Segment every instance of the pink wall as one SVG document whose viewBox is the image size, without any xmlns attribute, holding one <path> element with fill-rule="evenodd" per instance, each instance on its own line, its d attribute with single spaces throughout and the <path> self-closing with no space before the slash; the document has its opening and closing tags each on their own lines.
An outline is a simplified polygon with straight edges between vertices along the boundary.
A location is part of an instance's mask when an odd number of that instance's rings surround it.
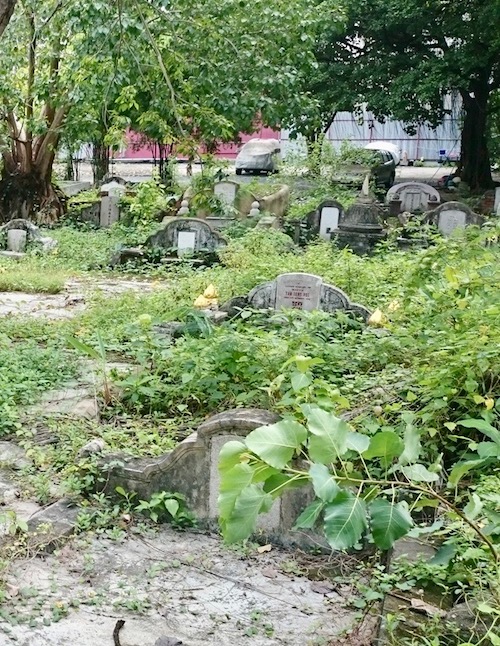
<svg viewBox="0 0 500 646">
<path fill-rule="evenodd" d="M 153 159 L 154 153 L 157 149 L 156 144 L 148 144 L 143 142 L 141 137 L 133 132 L 128 132 L 127 139 L 128 144 L 125 150 L 115 155 L 115 159 L 128 159 L 132 160 Z M 266 127 L 262 127 L 252 134 L 240 134 L 241 143 L 244 143 L 253 138 L 274 139 L 280 139 L 280 132 Z M 234 159 L 239 151 L 241 144 L 224 143 L 219 146 L 216 156 L 224 158 Z M 179 154 L 178 159 L 185 159 L 185 157 Z"/>
</svg>

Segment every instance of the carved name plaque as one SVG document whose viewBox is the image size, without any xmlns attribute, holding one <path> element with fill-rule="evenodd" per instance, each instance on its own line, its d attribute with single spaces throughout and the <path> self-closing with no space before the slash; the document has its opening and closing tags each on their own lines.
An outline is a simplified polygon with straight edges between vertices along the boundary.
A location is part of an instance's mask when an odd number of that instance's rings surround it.
<svg viewBox="0 0 500 646">
<path fill-rule="evenodd" d="M 285 308 L 306 310 L 309 311 L 319 308 L 322 280 L 318 277 L 310 274 L 300 273 L 281 274 L 277 279 L 276 300 L 276 309 Z"/>
</svg>

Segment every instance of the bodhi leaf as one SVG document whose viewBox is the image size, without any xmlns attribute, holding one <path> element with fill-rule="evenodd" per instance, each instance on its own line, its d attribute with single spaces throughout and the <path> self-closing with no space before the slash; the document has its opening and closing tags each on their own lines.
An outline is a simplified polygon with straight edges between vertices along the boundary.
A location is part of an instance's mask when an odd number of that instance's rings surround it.
<svg viewBox="0 0 500 646">
<path fill-rule="evenodd" d="M 418 460 L 421 450 L 420 434 L 417 428 L 408 420 L 404 435 L 404 449 L 399 459 L 399 463 L 403 465 L 412 464 Z"/>
<path fill-rule="evenodd" d="M 369 507 L 371 530 L 375 544 L 381 549 L 385 550 L 390 549 L 396 540 L 406 535 L 413 525 L 412 519 L 405 502 L 401 502 L 395 505 L 384 499 L 377 499 Z"/>
<path fill-rule="evenodd" d="M 219 515 L 222 520 L 229 517 L 233 510 L 237 498 L 243 489 L 252 483 L 254 472 L 251 466 L 247 464 L 239 464 L 222 474 L 218 500 Z"/>
<path fill-rule="evenodd" d="M 347 549 L 354 546 L 360 540 L 367 525 L 365 504 L 362 500 L 348 492 L 342 491 L 335 499 L 332 503 L 328 504 L 325 508 L 324 517 L 324 529 L 325 535 L 332 549 L 341 550 Z"/>
<path fill-rule="evenodd" d="M 457 422 L 457 424 L 466 428 L 472 428 L 480 431 L 499 446 L 500 446 L 500 432 L 494 427 L 483 419 L 465 419 Z"/>
<path fill-rule="evenodd" d="M 412 464 L 414 465 L 404 466 L 401 470 L 406 477 L 410 480 L 418 482 L 434 482 L 439 480 L 439 475 L 428 470 L 424 465 L 420 464 Z"/>
<path fill-rule="evenodd" d="M 228 441 L 223 446 L 219 454 L 218 468 L 220 472 L 226 471 L 240 463 L 242 454 L 246 451 L 246 447 L 241 441 Z"/>
<path fill-rule="evenodd" d="M 480 459 L 478 460 L 470 460 L 459 463 L 454 466 L 449 476 L 448 481 L 448 487 L 456 487 L 462 478 L 470 471 L 485 463 L 485 459 Z"/>
<path fill-rule="evenodd" d="M 283 473 L 275 473 L 266 479 L 263 486 L 263 490 L 275 497 L 279 495 L 284 491 L 291 488 L 299 488 L 307 485 L 310 481 L 306 474 L 290 476 Z"/>
<path fill-rule="evenodd" d="M 381 462 L 386 466 L 391 463 L 393 459 L 400 456 L 404 448 L 403 442 L 399 436 L 392 431 L 383 431 L 376 434 L 371 438 L 369 448 L 363 453 L 363 457 L 368 459 L 377 458 L 381 458 Z"/>
<path fill-rule="evenodd" d="M 296 451 L 307 440 L 307 430 L 300 424 L 292 420 L 282 420 L 274 424 L 258 428 L 251 432 L 246 438 L 245 443 L 249 450 L 273 467 L 277 469 L 282 469 L 290 462 Z"/>
<path fill-rule="evenodd" d="M 308 422 L 308 428 L 311 434 L 309 441 L 309 456 L 312 461 L 321 464 L 327 464 L 337 461 L 347 450 L 347 438 L 350 431 L 348 424 L 331 413 L 314 406 L 304 406 L 303 410 Z"/>
<path fill-rule="evenodd" d="M 264 492 L 258 485 L 252 484 L 243 489 L 235 501 L 234 507 L 230 515 L 221 521 L 222 532 L 225 540 L 230 543 L 238 542 L 247 539 L 255 529 L 258 515 L 265 512 L 269 511 L 272 505 L 273 499 L 271 495 Z"/>
<path fill-rule="evenodd" d="M 321 500 L 316 500 L 306 507 L 297 519 L 293 529 L 312 529 L 316 523 L 324 507 L 324 502 Z"/>
<path fill-rule="evenodd" d="M 309 474 L 311 478 L 315 494 L 321 500 L 328 503 L 333 501 L 335 497 L 339 494 L 340 488 L 327 467 L 321 464 L 313 464 L 309 470 Z"/>
<path fill-rule="evenodd" d="M 352 450 L 360 454 L 364 453 L 368 449 L 370 442 L 369 436 L 356 432 L 350 432 L 347 437 L 346 443 L 347 445 L 347 449 Z"/>
</svg>

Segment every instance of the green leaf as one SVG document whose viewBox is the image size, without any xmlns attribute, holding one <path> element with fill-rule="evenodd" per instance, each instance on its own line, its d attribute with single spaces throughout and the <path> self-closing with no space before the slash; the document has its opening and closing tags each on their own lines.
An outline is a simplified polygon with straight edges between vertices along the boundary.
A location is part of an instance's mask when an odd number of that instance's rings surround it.
<svg viewBox="0 0 500 646">
<path fill-rule="evenodd" d="M 342 491 L 333 502 L 329 504 L 325 507 L 324 518 L 324 529 L 325 535 L 332 549 L 341 550 L 347 549 L 354 546 L 360 540 L 367 525 L 366 514 L 366 505 L 361 499 L 348 492 Z"/>
<path fill-rule="evenodd" d="M 321 500 L 316 500 L 306 507 L 297 519 L 293 528 L 294 530 L 301 529 L 309 529 L 313 528 L 317 521 L 324 507 L 324 502 Z"/>
<path fill-rule="evenodd" d="M 493 442 L 480 442 L 477 446 L 477 452 L 480 458 L 500 457 L 500 445 Z"/>
<path fill-rule="evenodd" d="M 219 514 L 220 518 L 225 519 L 229 517 L 233 510 L 237 498 L 243 490 L 252 482 L 254 471 L 250 465 L 246 464 L 238 464 L 221 475 L 221 480 L 218 501 Z"/>
<path fill-rule="evenodd" d="M 364 458 L 370 459 L 379 457 L 384 465 L 388 465 L 395 458 L 400 456 L 404 448 L 403 440 L 393 431 L 383 431 L 376 434 L 371 438 L 368 450 L 363 453 Z"/>
<path fill-rule="evenodd" d="M 431 564 L 436 565 L 441 565 L 448 566 L 451 560 L 456 554 L 457 548 L 453 543 L 444 543 L 435 554 L 430 561 Z"/>
<path fill-rule="evenodd" d="M 364 453 L 368 449 L 370 442 L 369 436 L 354 431 L 348 433 L 347 437 L 346 444 L 348 450 L 352 450 L 360 454 Z"/>
<path fill-rule="evenodd" d="M 324 360 L 320 358 L 314 357 L 316 358 L 307 357 L 300 355 L 294 356 L 294 359 L 296 364 L 299 371 L 303 373 L 307 372 L 312 366 L 324 364 Z"/>
<path fill-rule="evenodd" d="M 229 517 L 221 523 L 222 532 L 225 540 L 230 543 L 238 542 L 247 539 L 255 530 L 258 515 L 267 511 L 271 508 L 273 502 L 273 498 L 262 490 L 258 485 L 252 484 L 243 489 L 235 502 L 234 507 Z"/>
<path fill-rule="evenodd" d="M 310 483 L 310 480 L 305 473 L 303 476 L 290 476 L 282 473 L 278 473 L 268 477 L 264 483 L 263 488 L 265 492 L 270 493 L 275 497 L 279 495 L 287 489 L 303 487 Z M 275 493 L 274 490 L 278 490 Z"/>
<path fill-rule="evenodd" d="M 240 462 L 241 455 L 247 450 L 245 445 L 241 442 L 235 440 L 226 442 L 221 449 L 219 455 L 218 466 L 219 472 L 227 471 Z"/>
<path fill-rule="evenodd" d="M 403 465 L 411 464 L 417 461 L 420 455 L 421 449 L 420 434 L 417 428 L 410 422 L 408 422 L 405 430 L 403 442 L 404 442 L 404 449 L 399 459 L 399 463 Z"/>
<path fill-rule="evenodd" d="M 298 372 L 293 372 L 291 378 L 291 382 L 292 388 L 294 392 L 298 392 L 308 387 L 312 382 L 311 376 L 306 373 Z"/>
<path fill-rule="evenodd" d="M 369 508 L 371 529 L 375 544 L 382 550 L 390 549 L 396 540 L 406 535 L 413 525 L 413 521 L 407 507 L 407 503 L 401 502 L 395 505 L 384 499 L 379 499 L 372 502 Z"/>
<path fill-rule="evenodd" d="M 179 510 L 179 503 L 177 500 L 173 499 L 168 499 L 164 501 L 164 504 L 165 508 L 173 518 L 175 518 Z"/>
<path fill-rule="evenodd" d="M 309 474 L 311 477 L 315 494 L 321 500 L 328 503 L 332 501 L 340 493 L 340 488 L 327 467 L 322 464 L 313 464 L 309 470 Z"/>
<path fill-rule="evenodd" d="M 478 430 L 491 439 L 495 443 L 500 446 L 500 432 L 494 427 L 483 419 L 465 419 L 457 422 L 457 424 L 466 428 L 472 428 Z"/>
<path fill-rule="evenodd" d="M 308 423 L 308 428 L 311 434 L 309 441 L 309 456 L 312 461 L 321 464 L 327 464 L 335 461 L 347 452 L 347 439 L 350 429 L 348 424 L 333 414 L 314 406 L 304 406 L 303 410 L 306 416 Z"/>
<path fill-rule="evenodd" d="M 283 420 L 275 424 L 258 428 L 250 433 L 246 438 L 245 443 L 247 448 L 271 466 L 277 469 L 282 469 L 290 462 L 295 453 L 307 439 L 307 430 L 300 424 L 292 420 Z"/>
<path fill-rule="evenodd" d="M 410 481 L 423 482 L 434 482 L 439 480 L 439 475 L 435 473 L 429 471 L 424 465 L 420 464 L 415 464 L 403 467 L 402 467 L 401 471 Z"/>
<path fill-rule="evenodd" d="M 92 346 L 87 345 L 75 337 L 68 337 L 67 340 L 70 345 L 81 353 L 90 357 L 97 360 L 102 361 L 102 358 L 99 352 L 95 350 Z"/>
<path fill-rule="evenodd" d="M 448 487 L 456 487 L 462 478 L 470 471 L 485 463 L 485 459 L 480 459 L 478 460 L 471 460 L 462 462 L 455 465 L 452 470 L 449 476 L 448 481 Z"/>
</svg>

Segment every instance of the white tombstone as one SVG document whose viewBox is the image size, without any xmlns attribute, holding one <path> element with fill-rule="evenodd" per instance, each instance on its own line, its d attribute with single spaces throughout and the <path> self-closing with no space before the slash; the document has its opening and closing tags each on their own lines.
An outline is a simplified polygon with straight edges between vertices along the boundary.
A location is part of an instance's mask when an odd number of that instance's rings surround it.
<svg viewBox="0 0 500 646">
<path fill-rule="evenodd" d="M 497 214 L 495 215 L 500 215 L 500 187 L 496 187 L 495 192 L 495 197 L 494 208 L 493 212 Z"/>
<path fill-rule="evenodd" d="M 281 274 L 276 280 L 276 309 L 285 308 L 297 309 L 311 311 L 319 308 L 321 292 L 321 287 L 323 283 L 322 278 L 310 274 L 300 273 Z"/>
<path fill-rule="evenodd" d="M 239 186 L 237 183 L 228 181 L 222 181 L 215 184 L 214 189 L 214 195 L 224 202 L 230 206 L 234 206 L 236 196 Z"/>
<path fill-rule="evenodd" d="M 458 228 L 465 228 L 467 221 L 467 214 L 463 211 L 456 209 L 443 210 L 439 215 L 438 224 L 439 231 L 445 236 L 449 236 Z"/>
<path fill-rule="evenodd" d="M 386 201 L 389 205 L 392 200 L 400 201 L 400 212 L 404 212 L 427 211 L 429 207 L 429 202 L 438 207 L 441 200 L 439 193 L 435 188 L 423 183 L 417 182 L 403 182 L 405 183 L 396 184 L 388 190 L 386 197 Z"/>
<path fill-rule="evenodd" d="M 22 253 L 25 251 L 27 240 L 27 234 L 26 230 L 22 229 L 11 229 L 7 231 L 7 250 L 13 252 Z"/>
<path fill-rule="evenodd" d="M 319 234 L 320 238 L 330 241 L 332 232 L 338 229 L 340 213 L 340 208 L 333 206 L 324 206 L 320 212 L 320 229 Z"/>
<path fill-rule="evenodd" d="M 195 250 L 196 244 L 196 231 L 178 231 L 177 248 L 177 254 L 179 258 L 187 253 L 191 253 Z"/>
<path fill-rule="evenodd" d="M 120 213 L 119 208 L 119 201 L 126 191 L 125 187 L 121 184 L 115 181 L 112 181 L 101 186 L 101 192 L 100 227 L 108 227 L 110 226 L 119 220 Z"/>
</svg>

